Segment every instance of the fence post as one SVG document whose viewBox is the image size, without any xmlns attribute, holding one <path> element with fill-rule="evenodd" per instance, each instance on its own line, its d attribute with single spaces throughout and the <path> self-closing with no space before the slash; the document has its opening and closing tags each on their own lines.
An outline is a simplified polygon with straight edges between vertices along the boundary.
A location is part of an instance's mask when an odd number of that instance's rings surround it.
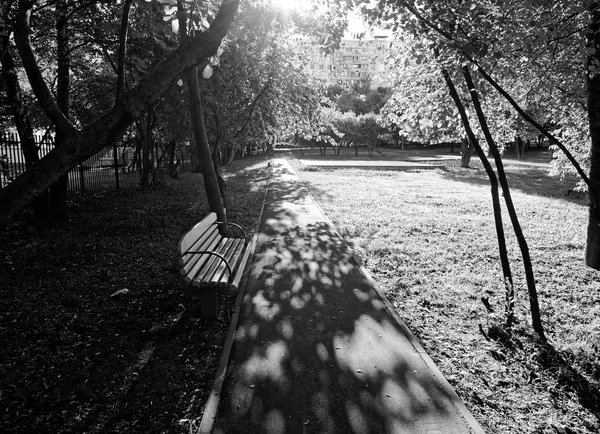
<svg viewBox="0 0 600 434">
<path fill-rule="evenodd" d="M 85 173 L 83 164 L 79 164 L 80 185 L 81 191 L 81 196 L 83 196 L 85 192 L 85 186 L 84 173 Z"/>
<path fill-rule="evenodd" d="M 115 184 L 117 192 L 120 188 L 119 179 L 119 174 L 118 153 L 116 141 L 113 145 L 113 156 L 115 175 Z"/>
</svg>

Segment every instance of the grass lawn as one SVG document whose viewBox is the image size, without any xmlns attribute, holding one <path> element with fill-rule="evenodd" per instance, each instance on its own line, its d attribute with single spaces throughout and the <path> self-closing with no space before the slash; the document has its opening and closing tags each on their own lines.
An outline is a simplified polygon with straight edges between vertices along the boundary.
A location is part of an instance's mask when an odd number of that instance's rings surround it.
<svg viewBox="0 0 600 434">
<path fill-rule="evenodd" d="M 550 346 L 540 345 L 530 326 L 525 280 L 517 244 L 506 213 L 505 224 L 517 294 L 517 323 L 510 335 L 503 328 L 504 293 L 487 178 L 482 169 L 462 169 L 451 162 L 446 170 L 414 172 L 308 168 L 292 160 L 300 176 L 326 213 L 347 239 L 403 318 L 488 433 L 587 433 L 600 432 L 600 284 L 598 272 L 586 268 L 583 263 L 587 217 L 587 198 L 568 194 L 573 184 L 549 178 L 543 169 L 509 164 L 507 168 L 520 221 L 528 241 L 535 271 L 543 318 Z M 490 314 L 480 301 L 482 296 L 488 297 L 496 312 Z"/>
<path fill-rule="evenodd" d="M 69 222 L 46 230 L 35 230 L 24 222 L 17 222 L 0 232 L 0 430 L 4 433 L 117 433 L 188 433 L 198 424 L 211 387 L 227 330 L 235 294 L 222 294 L 218 321 L 199 320 L 197 313 L 198 294 L 184 283 L 178 269 L 176 248 L 179 238 L 207 212 L 201 174 L 183 174 L 178 180 L 165 180 L 164 185 L 144 190 L 130 188 L 94 197 L 71 207 Z M 268 170 L 263 157 L 235 162 L 226 175 L 229 201 L 228 218 L 253 232 L 257 225 L 266 186 Z M 111 297 L 117 291 L 125 289 L 129 292 Z"/>
</svg>

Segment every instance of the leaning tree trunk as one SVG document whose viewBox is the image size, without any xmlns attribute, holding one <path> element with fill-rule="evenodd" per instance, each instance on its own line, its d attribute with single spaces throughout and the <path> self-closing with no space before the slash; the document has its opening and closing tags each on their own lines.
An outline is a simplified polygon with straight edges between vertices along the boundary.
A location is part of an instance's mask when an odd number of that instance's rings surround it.
<svg viewBox="0 0 600 434">
<path fill-rule="evenodd" d="M 188 93 L 191 120 L 196 147 L 203 175 L 205 190 L 210 210 L 216 213 L 219 221 L 226 222 L 226 216 L 218 181 L 212 158 L 211 152 L 207 137 L 201 98 L 199 87 L 197 68 L 193 68 L 187 75 L 186 82 Z"/>
<path fill-rule="evenodd" d="M 511 269 L 510 267 L 502 218 L 497 177 L 485 153 L 479 143 L 472 130 L 466 111 L 447 70 L 443 69 L 442 72 L 451 96 L 459 112 L 464 128 L 469 140 L 476 151 L 485 169 L 490 181 L 493 210 L 499 253 L 503 274 L 505 288 L 507 299 L 514 298 L 514 288 Z M 511 304 L 507 304 L 507 324 L 510 325 L 514 314 Z"/>
<path fill-rule="evenodd" d="M 189 110 L 197 155 L 202 171 L 205 191 L 210 211 L 216 213 L 218 220 L 224 223 L 227 221 L 225 209 L 209 143 L 206 130 L 202 100 L 198 78 L 198 67 L 193 67 L 187 73 L 185 79 L 189 106 Z M 179 14 L 179 29 L 182 44 L 190 38 L 188 34 L 188 23 L 186 17 L 184 6 L 182 1 L 177 2 Z M 226 231 L 225 225 L 221 225 L 221 231 Z"/>
<path fill-rule="evenodd" d="M 35 198 L 63 175 L 67 174 L 74 167 L 123 135 L 127 128 L 150 107 L 157 103 L 165 92 L 171 90 L 176 81 L 189 70 L 216 53 L 231 24 L 239 6 L 239 0 L 223 0 L 216 16 L 209 28 L 204 32 L 197 34 L 152 68 L 132 89 L 127 91 L 122 103 L 118 104 L 79 131 L 59 114 L 52 103 L 52 96 L 46 85 L 39 67 L 36 63 L 29 39 L 30 32 L 29 16 L 33 3 L 23 2 L 24 8 L 19 8 L 16 21 L 15 38 L 23 64 L 35 95 L 47 116 L 71 133 L 63 148 L 53 150 L 33 166 L 0 191 L 0 225 L 7 223 L 32 202 Z"/>
<path fill-rule="evenodd" d="M 491 152 L 495 161 L 499 179 L 506 205 L 522 256 L 529 296 L 532 324 L 534 329 L 541 339 L 545 340 L 545 335 L 543 326 L 541 320 L 537 290 L 528 246 L 515 210 L 503 165 L 500 153 L 490 133 L 468 66 L 463 66 L 463 74 L 481 127 Z M 514 295 L 507 298 L 507 304 L 511 309 L 514 302 Z"/>
</svg>

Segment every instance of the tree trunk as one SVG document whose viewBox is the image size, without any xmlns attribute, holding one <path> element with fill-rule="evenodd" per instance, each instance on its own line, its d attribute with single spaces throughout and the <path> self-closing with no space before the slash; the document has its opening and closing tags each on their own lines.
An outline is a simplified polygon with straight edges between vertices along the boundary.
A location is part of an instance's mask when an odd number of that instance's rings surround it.
<svg viewBox="0 0 600 434">
<path fill-rule="evenodd" d="M 58 0 L 56 6 L 57 56 L 57 105 L 66 119 L 69 119 L 70 73 L 70 55 L 68 31 L 68 23 L 67 4 L 65 0 Z M 50 187 L 50 198 L 52 217 L 53 221 L 63 221 L 67 219 L 68 178 L 68 174 L 60 177 L 57 182 Z M 62 147 L 68 137 L 68 133 L 60 128 L 56 126 L 55 147 Z"/>
<path fill-rule="evenodd" d="M 600 179 L 600 6 L 595 2 L 590 6 L 591 26 L 588 36 L 588 46 L 594 49 L 593 54 L 589 54 L 587 58 L 587 94 L 588 112 L 591 140 L 590 165 L 589 179 L 590 183 L 589 198 L 590 202 L 587 233 L 586 254 L 586 265 L 600 271 L 600 205 L 598 201 L 598 195 L 593 193 L 599 189 Z"/>
<path fill-rule="evenodd" d="M 197 150 L 203 175 L 205 190 L 210 211 L 216 213 L 219 221 L 226 222 L 226 215 L 221 195 L 217 176 L 215 171 L 205 126 L 201 97 L 198 80 L 197 68 L 193 68 L 187 75 L 186 82 L 188 93 L 191 121 Z"/>
<path fill-rule="evenodd" d="M 472 148 L 470 140 L 468 138 L 464 138 L 462 141 L 461 146 L 461 167 L 465 168 L 469 168 L 470 161 L 472 154 Z"/>
<path fill-rule="evenodd" d="M 494 171 L 488 159 L 476 138 L 472 130 L 466 111 L 447 70 L 443 69 L 442 72 L 451 96 L 459 112 L 464 128 L 469 140 L 475 149 L 485 169 L 490 181 L 493 209 L 499 252 L 507 298 L 510 298 L 513 294 L 514 288 L 511 269 L 509 261 L 503 225 L 498 186 L 498 180 Z M 512 320 L 512 310 L 507 310 L 507 324 Z"/>
<path fill-rule="evenodd" d="M 528 289 L 532 321 L 532 326 L 541 339 L 545 340 L 545 335 L 540 313 L 536 285 L 530 256 L 528 246 L 520 225 L 512 199 L 501 157 L 498 149 L 494 142 L 490 132 L 482 109 L 479 100 L 475 86 L 472 80 L 468 66 L 463 66 L 463 74 L 483 132 L 495 161 L 499 179 L 506 205 L 517 240 L 521 251 Z M 507 307 L 512 310 L 514 303 L 514 294 L 510 294 L 507 298 Z"/>
<path fill-rule="evenodd" d="M 121 25 L 119 35 L 119 48 L 118 53 L 117 76 L 116 101 L 117 103 L 121 102 L 126 86 L 126 74 L 125 65 L 127 49 L 127 41 L 129 25 L 129 18 L 132 0 L 125 0 L 123 7 L 123 11 L 121 19 Z"/>
<path fill-rule="evenodd" d="M 7 223 L 59 178 L 67 173 L 78 164 L 96 153 L 119 138 L 133 122 L 138 117 L 161 98 L 181 76 L 204 60 L 215 54 L 228 30 L 238 9 L 239 0 L 224 0 L 215 18 L 207 31 L 198 34 L 184 43 L 161 62 L 157 64 L 140 80 L 138 85 L 126 93 L 122 103 L 118 104 L 91 124 L 78 131 L 66 124 L 66 129 L 72 133 L 62 148 L 56 148 L 6 187 L 0 190 L 0 202 L 3 206 L 0 210 L 0 225 Z M 42 105 L 44 112 L 56 118 L 56 114 L 45 100 L 52 95 L 39 87 L 40 80 L 36 80 L 35 76 L 41 77 L 41 73 L 35 62 L 28 62 L 26 69 L 28 77 L 35 68 L 38 74 L 32 73 L 37 86 L 33 90 L 38 101 L 45 101 Z M 20 16 L 19 24 L 26 20 L 26 26 L 17 25 L 19 32 L 15 32 L 15 41 L 19 40 L 19 53 L 24 49 L 26 59 L 31 60 L 31 47 L 29 43 L 28 11 Z"/>
<path fill-rule="evenodd" d="M 1 60 L 2 68 L 2 76 L 4 81 L 7 98 L 12 111 L 13 118 L 19 136 L 21 148 L 25 159 L 26 168 L 30 168 L 39 161 L 39 156 L 34 137 L 34 133 L 28 111 L 23 99 L 18 77 L 9 43 L 8 32 L 1 36 L 0 43 Z M 38 222 L 42 222 L 48 220 L 50 216 L 49 199 L 48 191 L 45 190 L 34 200 L 33 205 L 34 219 Z"/>
<path fill-rule="evenodd" d="M 178 170 L 179 164 L 179 160 L 176 164 L 176 155 L 177 143 L 175 140 L 171 140 L 168 144 L 168 156 L 167 171 L 170 178 L 173 179 L 177 178 L 179 173 Z"/>
<path fill-rule="evenodd" d="M 153 110 L 149 108 L 145 122 L 138 122 L 138 134 L 141 151 L 141 156 L 140 185 L 144 187 L 147 187 L 151 185 L 151 176 L 154 169 L 154 162 L 152 149 L 154 143 L 152 135 L 153 123 Z"/>
</svg>

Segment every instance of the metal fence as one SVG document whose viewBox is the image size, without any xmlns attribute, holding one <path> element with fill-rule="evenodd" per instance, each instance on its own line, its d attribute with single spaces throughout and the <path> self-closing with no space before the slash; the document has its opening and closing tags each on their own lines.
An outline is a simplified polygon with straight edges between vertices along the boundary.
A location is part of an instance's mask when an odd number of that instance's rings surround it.
<svg viewBox="0 0 600 434">
<path fill-rule="evenodd" d="M 119 171 L 119 160 L 117 156 L 117 145 L 104 149 L 79 165 L 68 173 L 68 195 L 71 200 L 93 193 L 119 189 L 121 184 L 136 176 L 132 173 L 124 173 Z M 0 189 L 4 187 L 27 169 L 18 134 L 6 132 L 0 132 L 0 162 L 1 166 L 0 179 Z M 34 139 L 38 150 L 38 154 L 41 159 L 54 148 L 54 142 L 51 135 L 35 135 Z"/>
<path fill-rule="evenodd" d="M 68 198 L 72 200 L 91 194 L 113 190 L 118 190 L 125 185 L 130 187 L 139 183 L 138 166 L 134 168 L 132 163 L 134 159 L 135 149 L 127 146 L 119 148 L 116 144 L 104 149 L 77 166 L 68 173 Z M 0 189 L 4 187 L 27 169 L 18 134 L 0 131 Z M 55 147 L 52 135 L 35 135 L 34 139 L 38 150 L 38 154 L 41 159 Z M 189 150 L 189 145 L 181 145 L 177 155 L 179 162 L 179 171 L 184 172 L 191 169 Z M 157 144 L 154 150 L 156 165 L 162 165 L 166 164 L 164 157 L 167 149 Z M 162 157 L 158 154 L 162 152 Z"/>
</svg>

